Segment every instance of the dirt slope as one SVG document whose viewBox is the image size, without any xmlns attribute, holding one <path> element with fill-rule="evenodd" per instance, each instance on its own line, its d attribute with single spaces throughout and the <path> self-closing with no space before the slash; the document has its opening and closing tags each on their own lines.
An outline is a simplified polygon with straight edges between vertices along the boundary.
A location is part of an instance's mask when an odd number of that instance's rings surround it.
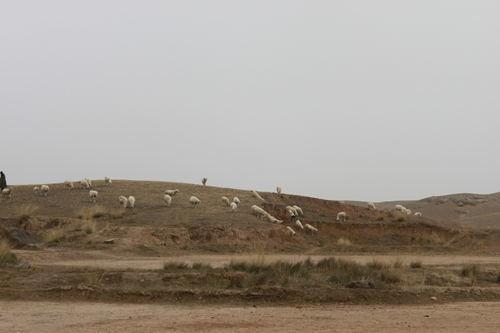
<svg viewBox="0 0 500 333">
<path fill-rule="evenodd" d="M 442 196 L 435 196 L 416 201 L 385 202 L 378 205 L 382 208 L 389 209 L 398 203 L 402 204 L 414 211 L 419 211 L 429 218 L 445 222 L 456 222 L 462 225 L 476 228 L 489 229 L 500 229 L 500 193 L 489 194 L 485 195 L 477 194 L 464 193 Z"/>
<path fill-rule="evenodd" d="M 88 250 L 97 249 L 145 256 L 166 255 L 183 252 L 222 252 L 226 253 L 243 252 L 287 252 L 309 254 L 326 254 L 338 252 L 435 251 L 441 252 L 462 251 L 486 252 L 490 254 L 499 251 L 497 234 L 475 233 L 436 226 L 432 220 L 400 215 L 385 210 L 375 210 L 339 202 L 285 194 L 261 193 L 266 202 L 262 203 L 253 197 L 250 191 L 177 183 L 116 180 L 108 187 L 101 181 L 94 181 L 93 188 L 99 192 L 97 204 L 90 203 L 87 189 L 65 189 L 63 184 L 52 184 L 48 197 L 34 196 L 31 186 L 15 186 L 11 199 L 2 199 L 0 206 L 0 237 L 7 238 L 16 248 L 45 246 L 75 248 Z M 320 229 L 319 233 L 306 232 L 293 225 L 286 215 L 285 206 L 297 204 L 306 212 L 301 222 L 310 224 Z M 258 203 L 273 215 L 286 221 L 281 225 L 261 221 L 251 214 L 250 206 Z M 224 195 L 230 197 L 239 196 L 241 204 L 235 213 L 224 207 L 220 199 Z M 119 206 L 118 195 L 134 195 L 137 201 L 135 209 L 124 209 Z M 172 207 L 166 207 L 162 201 L 163 190 L 176 188 L 181 191 L 174 199 Z M 198 208 L 191 208 L 188 200 L 191 195 L 195 195 L 203 201 Z M 350 219 L 345 223 L 336 222 L 336 214 L 341 211 L 346 211 Z M 291 237 L 285 227 L 292 226 L 297 232 L 297 236 Z"/>
</svg>

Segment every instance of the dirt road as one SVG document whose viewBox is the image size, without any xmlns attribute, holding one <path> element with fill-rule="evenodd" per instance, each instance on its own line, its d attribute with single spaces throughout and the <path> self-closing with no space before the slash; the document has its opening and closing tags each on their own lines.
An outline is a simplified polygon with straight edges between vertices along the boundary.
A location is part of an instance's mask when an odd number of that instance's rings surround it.
<svg viewBox="0 0 500 333">
<path fill-rule="evenodd" d="M 15 251 L 19 257 L 35 265 L 48 265 L 67 266 L 90 267 L 106 269 L 160 269 L 167 262 L 200 263 L 209 264 L 216 268 L 226 265 L 232 261 L 269 262 L 281 261 L 294 262 L 305 260 L 309 257 L 314 262 L 330 256 L 310 255 L 261 255 L 255 254 L 205 255 L 184 255 L 168 257 L 128 257 L 95 251 L 80 251 L 68 250 L 50 251 Z M 355 255 L 342 254 L 335 257 L 353 261 L 364 264 L 375 260 L 387 263 L 393 263 L 399 260 L 405 264 L 420 260 L 424 265 L 459 265 L 475 263 L 484 265 L 491 264 L 500 264 L 500 256 L 473 256 L 451 255 Z"/>
<path fill-rule="evenodd" d="M 256 332 L 387 332 L 500 332 L 500 303 L 470 303 L 440 304 L 421 306 L 364 306 L 342 305 L 294 307 L 255 307 L 229 306 L 192 306 L 83 303 L 25 302 L 17 301 L 0 301 L 0 332 L 46 333 L 65 332 L 117 332 L 121 333 L 136 332 Z"/>
</svg>

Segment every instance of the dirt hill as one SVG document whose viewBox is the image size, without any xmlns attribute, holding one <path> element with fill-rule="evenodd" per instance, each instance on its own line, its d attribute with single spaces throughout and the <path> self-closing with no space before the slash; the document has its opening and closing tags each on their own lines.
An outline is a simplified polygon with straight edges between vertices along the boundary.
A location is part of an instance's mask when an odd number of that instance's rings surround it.
<svg viewBox="0 0 500 333">
<path fill-rule="evenodd" d="M 489 194 L 485 195 L 477 194 L 464 193 L 462 194 L 457 194 L 441 196 L 435 196 L 416 201 L 387 202 L 378 204 L 381 208 L 388 209 L 392 208 L 396 204 L 402 204 L 414 211 L 420 211 L 427 217 L 434 220 L 446 222 L 455 222 L 463 226 L 484 229 L 500 229 L 500 193 Z"/>
<path fill-rule="evenodd" d="M 431 219 L 399 215 L 391 211 L 377 210 L 339 202 L 285 194 L 261 193 L 266 202 L 261 202 L 253 197 L 250 191 L 177 183 L 116 180 L 109 187 L 102 181 L 93 181 L 93 189 L 100 191 L 96 204 L 90 202 L 87 189 L 66 189 L 63 184 L 50 184 L 50 191 L 47 197 L 34 195 L 32 186 L 16 186 L 12 188 L 12 199 L 1 198 L 0 207 L 0 237 L 7 238 L 12 245 L 18 248 L 47 246 L 83 249 L 94 249 L 149 256 L 189 252 L 199 253 L 208 252 L 224 253 L 245 252 L 259 253 L 284 252 L 307 254 L 326 254 L 339 252 L 436 251 L 440 252 L 461 251 L 485 251 L 490 253 L 498 250 L 497 234 L 473 232 L 442 227 Z M 318 228 L 318 233 L 303 231 L 292 224 L 285 211 L 286 205 L 300 205 L 306 214 L 301 220 Z M 286 220 L 282 225 L 261 221 L 251 214 L 250 206 L 258 204 L 276 217 Z M 435 216 L 442 217 L 425 207 L 443 207 L 453 205 L 450 199 L 443 204 L 435 204 L 433 200 L 427 199 L 421 203 L 406 203 L 415 210 L 420 209 L 429 217 Z M 118 195 L 134 195 L 136 200 L 136 209 L 122 209 L 118 202 Z M 240 197 L 241 203 L 237 211 L 233 212 L 222 204 L 221 196 Z M 180 193 L 174 197 L 172 207 L 166 207 L 162 200 L 163 191 L 167 189 L 179 189 Z M 195 209 L 187 201 L 192 194 L 201 199 L 201 205 Z M 336 214 L 341 211 L 347 212 L 349 218 L 347 222 L 336 222 Z M 285 226 L 290 226 L 298 232 L 294 237 L 290 235 Z M 462 209 L 470 209 L 474 207 L 467 203 Z"/>
</svg>

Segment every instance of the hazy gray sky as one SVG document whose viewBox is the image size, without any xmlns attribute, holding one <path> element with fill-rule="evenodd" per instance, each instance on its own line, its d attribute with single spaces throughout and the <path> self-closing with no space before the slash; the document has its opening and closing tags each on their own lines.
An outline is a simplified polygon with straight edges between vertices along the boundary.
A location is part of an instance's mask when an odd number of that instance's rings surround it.
<svg viewBox="0 0 500 333">
<path fill-rule="evenodd" d="M 104 177 L 197 182 L 205 175 L 212 185 L 272 191 L 278 183 L 286 192 L 336 199 L 378 200 L 412 198 L 456 192 L 500 192 L 500 2 L 495 0 L 347 1 L 234 1 L 119 1 L 3 1 L 0 13 L 0 166 L 12 184 L 57 182 L 72 179 Z"/>
</svg>

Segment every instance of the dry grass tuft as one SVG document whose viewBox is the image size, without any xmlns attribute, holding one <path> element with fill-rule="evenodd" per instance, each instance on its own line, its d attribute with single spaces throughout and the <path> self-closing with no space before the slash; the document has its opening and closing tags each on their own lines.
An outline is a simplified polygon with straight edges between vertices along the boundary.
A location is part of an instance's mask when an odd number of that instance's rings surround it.
<svg viewBox="0 0 500 333">
<path fill-rule="evenodd" d="M 39 209 L 39 206 L 32 204 L 24 204 L 15 208 L 15 216 L 19 218 L 21 220 L 28 220 L 30 216 L 34 215 Z"/>
<path fill-rule="evenodd" d="M 344 247 L 352 246 L 352 242 L 348 239 L 342 237 L 337 240 L 337 245 L 340 246 L 346 246 Z"/>
<path fill-rule="evenodd" d="M 63 240 L 65 236 L 65 230 L 62 228 L 54 228 L 49 230 L 48 230 L 44 236 L 44 240 L 45 242 L 50 244 L 57 243 Z"/>
<path fill-rule="evenodd" d="M 114 219 L 123 217 L 125 213 L 124 211 L 119 209 L 113 208 L 109 208 L 99 205 L 93 205 L 95 206 L 81 208 L 77 213 L 78 218 L 86 220 L 96 219 L 105 217 Z"/>
<path fill-rule="evenodd" d="M 415 261 L 410 263 L 410 268 L 415 269 L 419 269 L 423 267 L 423 265 L 421 261 Z"/>
<path fill-rule="evenodd" d="M 85 220 L 82 224 L 81 229 L 87 234 L 91 234 L 96 232 L 96 222 L 92 220 Z"/>
<path fill-rule="evenodd" d="M 9 245 L 6 241 L 2 240 L 1 242 L 0 240 L 0 267 L 10 266 L 14 265 L 18 263 L 18 260 L 15 254 L 11 252 L 10 246 Z"/>
</svg>

